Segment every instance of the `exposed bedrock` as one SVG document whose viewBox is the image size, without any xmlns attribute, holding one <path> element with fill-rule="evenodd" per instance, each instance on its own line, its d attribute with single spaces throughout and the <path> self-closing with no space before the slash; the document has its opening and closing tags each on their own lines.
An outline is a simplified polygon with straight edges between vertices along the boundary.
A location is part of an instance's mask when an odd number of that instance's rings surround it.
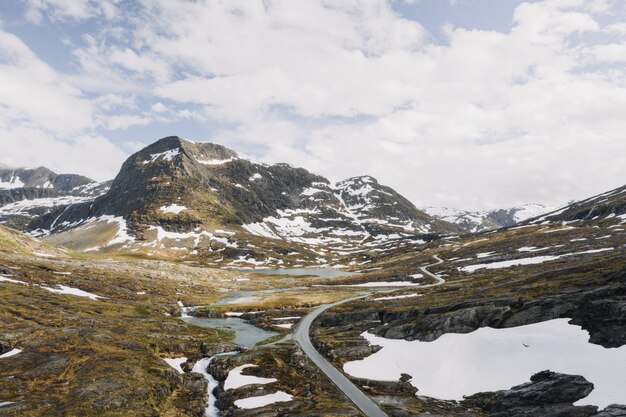
<svg viewBox="0 0 626 417">
<path fill-rule="evenodd" d="M 607 347 L 618 347 L 626 344 L 626 283 L 616 286 L 605 286 L 590 290 L 582 290 L 541 297 L 533 300 L 525 300 L 515 297 L 507 297 L 489 300 L 473 300 L 456 304 L 430 308 L 410 309 L 395 311 L 387 309 L 328 314 L 320 318 L 319 325 L 323 327 L 340 327 L 344 330 L 369 328 L 372 333 L 385 338 L 427 341 L 432 341 L 446 333 L 469 333 L 481 327 L 507 328 L 536 323 L 557 318 L 572 318 L 571 322 L 590 332 L 590 342 Z M 626 271 L 620 271 L 620 280 L 626 279 Z M 381 325 L 371 328 L 372 321 L 379 321 Z"/>
<path fill-rule="evenodd" d="M 578 417 L 596 416 L 597 406 L 574 406 L 573 403 L 586 397 L 595 387 L 582 376 L 564 374 L 547 371 L 543 371 L 532 376 L 530 382 L 519 385 L 507 390 L 493 392 L 479 393 L 466 398 L 463 402 L 466 406 L 483 409 L 489 417 Z"/>
</svg>

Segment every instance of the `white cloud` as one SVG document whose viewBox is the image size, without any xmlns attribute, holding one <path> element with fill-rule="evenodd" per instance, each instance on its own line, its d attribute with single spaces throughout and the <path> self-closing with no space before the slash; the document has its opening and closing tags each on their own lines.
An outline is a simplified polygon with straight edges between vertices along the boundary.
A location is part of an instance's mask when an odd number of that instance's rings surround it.
<svg viewBox="0 0 626 417">
<path fill-rule="evenodd" d="M 79 173 L 97 180 L 105 180 L 113 178 L 117 173 L 126 156 L 121 150 L 102 137 L 96 136 L 80 135 L 71 140 L 52 137 L 39 129 L 28 126 L 13 126 L 0 125 L 0 163 L 10 167 L 30 167 L 45 166 L 58 173 Z"/>
<path fill-rule="evenodd" d="M 594 57 L 597 61 L 614 63 L 617 62 L 626 62 L 626 42 L 622 43 L 613 43 L 609 44 L 597 45 L 592 48 L 592 53 Z"/>
<path fill-rule="evenodd" d="M 42 127 L 66 134 L 83 130 L 90 127 L 93 108 L 91 101 L 82 98 L 80 91 L 69 84 L 51 68 L 37 57 L 18 37 L 10 33 L 0 30 L 0 98 L 0 104 L 3 108 L 1 117 L 7 122 L 35 121 Z"/>
<path fill-rule="evenodd" d="M 101 15 L 107 19 L 112 19 L 117 16 L 118 12 L 115 0 L 26 0 L 26 16 L 31 22 L 40 23 L 46 18 L 53 21 L 64 20 L 71 20 L 80 21 Z"/>
<path fill-rule="evenodd" d="M 288 161 L 335 178 L 370 173 L 418 203 L 473 208 L 500 207 L 532 201 L 556 204 L 623 184 L 626 143 L 621 133 L 626 131 L 626 71 L 617 64 L 624 62 L 624 10 L 620 3 L 606 0 L 553 0 L 524 2 L 516 8 L 507 33 L 447 26 L 445 44 L 434 43 L 421 24 L 398 15 L 387 0 L 326 0 L 320 3 L 303 0 L 202 0 L 194 1 L 144 0 L 130 13 L 114 5 L 116 26 L 101 33 L 85 34 L 83 46 L 72 51 L 81 72 L 64 78 L 25 52 L 14 52 L 33 64 L 16 61 L 1 69 L 18 81 L 23 101 L 0 94 L 0 103 L 8 109 L 3 117 L 30 120 L 58 134 L 70 128 L 85 132 L 94 128 L 119 129 L 159 122 L 188 120 L 197 124 L 226 126 L 213 138 L 246 153 L 252 149 L 265 161 Z M 105 13 L 95 2 L 78 1 L 72 10 L 60 0 L 37 0 L 30 3 L 48 6 L 58 19 L 84 19 Z M 48 96 L 47 103 L 65 102 L 68 115 L 78 110 L 76 121 L 62 123 L 53 115 L 64 110 L 31 102 L 32 85 L 16 76 L 23 69 Z M 98 97 L 87 102 L 77 87 Z"/>
<path fill-rule="evenodd" d="M 93 134 L 95 111 L 98 106 L 106 107 L 124 102 L 120 97 L 108 96 L 93 100 L 85 98 L 80 90 L 69 83 L 67 78 L 42 61 L 16 36 L 0 29 L 0 162 L 8 166 L 46 166 L 59 172 L 73 172 L 87 174 L 101 180 L 113 175 L 119 166 L 123 156 L 120 150 L 103 137 Z"/>
<path fill-rule="evenodd" d="M 111 130 L 126 129 L 132 126 L 144 126 L 150 123 L 152 121 L 149 117 L 134 115 L 120 114 L 122 115 L 112 115 L 104 118 L 102 122 L 106 129 Z"/>
<path fill-rule="evenodd" d="M 151 107 L 152 111 L 159 113 L 161 113 L 167 111 L 167 107 L 162 103 L 161 102 L 157 102 Z"/>
</svg>

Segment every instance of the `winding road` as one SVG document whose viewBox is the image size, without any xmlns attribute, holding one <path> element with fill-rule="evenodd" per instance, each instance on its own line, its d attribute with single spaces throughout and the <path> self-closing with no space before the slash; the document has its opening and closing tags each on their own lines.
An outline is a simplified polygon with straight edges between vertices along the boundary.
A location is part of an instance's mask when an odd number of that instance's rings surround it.
<svg viewBox="0 0 626 417">
<path fill-rule="evenodd" d="M 435 279 L 437 281 L 433 284 L 426 285 L 419 288 L 422 288 L 431 287 L 443 284 L 445 280 L 439 276 L 427 270 L 427 268 L 441 264 L 445 261 L 438 257 L 438 255 L 433 255 L 433 258 L 435 258 L 437 262 L 423 266 L 419 268 L 423 273 L 430 277 Z"/>
<path fill-rule="evenodd" d="M 342 373 L 323 357 L 315 348 L 310 339 L 310 328 L 313 321 L 323 312 L 335 306 L 359 299 L 366 298 L 373 293 L 368 293 L 359 296 L 353 297 L 336 302 L 320 306 L 310 313 L 305 316 L 299 323 L 293 337 L 295 341 L 299 344 L 304 352 L 320 369 L 356 406 L 359 409 L 368 417 L 389 417 L 376 403 L 365 394 Z M 433 255 L 437 262 L 419 268 L 423 273 L 437 280 L 434 284 L 426 285 L 420 288 L 436 286 L 445 283 L 444 279 L 430 272 L 426 268 L 445 262 L 436 255 Z"/>
</svg>

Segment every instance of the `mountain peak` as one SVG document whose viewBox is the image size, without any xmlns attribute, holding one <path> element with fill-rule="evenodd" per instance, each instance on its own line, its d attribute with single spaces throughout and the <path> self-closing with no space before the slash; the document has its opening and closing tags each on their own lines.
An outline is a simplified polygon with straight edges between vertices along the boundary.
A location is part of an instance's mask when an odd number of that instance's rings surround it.
<svg viewBox="0 0 626 417">
<path fill-rule="evenodd" d="M 373 177 L 369 175 L 363 175 L 361 176 L 354 176 L 338 182 L 337 185 L 339 187 L 346 187 L 358 185 L 370 184 L 374 185 L 378 185 L 378 181 Z"/>
<path fill-rule="evenodd" d="M 201 164 L 208 165 L 214 165 L 239 158 L 237 153 L 221 145 L 208 142 L 193 142 L 177 136 L 169 136 L 158 140 L 139 151 L 132 157 L 135 161 L 144 164 L 152 162 L 168 162 L 176 160 L 181 154 Z"/>
</svg>

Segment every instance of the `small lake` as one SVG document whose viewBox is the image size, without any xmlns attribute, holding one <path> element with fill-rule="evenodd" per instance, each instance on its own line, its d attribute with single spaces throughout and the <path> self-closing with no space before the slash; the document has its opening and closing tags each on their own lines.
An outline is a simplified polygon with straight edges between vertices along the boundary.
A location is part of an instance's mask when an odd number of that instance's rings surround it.
<svg viewBox="0 0 626 417">
<path fill-rule="evenodd" d="M 188 323 L 201 327 L 210 328 L 225 328 L 235 331 L 234 343 L 240 346 L 248 348 L 254 347 L 258 343 L 273 336 L 279 334 L 275 332 L 262 329 L 255 326 L 240 318 L 235 317 L 221 318 L 203 318 L 184 315 L 181 319 Z"/>
<path fill-rule="evenodd" d="M 595 405 L 603 408 L 610 404 L 626 404 L 626 371 L 626 346 L 610 349 L 589 343 L 589 333 L 578 326 L 568 324 L 569 319 L 558 319 L 506 329 L 482 328 L 468 334 L 445 334 L 433 342 L 408 341 L 387 339 L 367 333 L 362 333 L 370 344 L 382 346 L 381 350 L 362 360 L 349 362 L 344 365 L 345 372 L 356 377 L 384 380 L 398 380 L 402 372 L 413 376 L 412 384 L 419 389 L 419 395 L 451 400 L 461 400 L 465 396 L 481 392 L 503 390 L 529 381 L 533 374 L 546 370 L 574 375 L 581 375 L 594 384 L 595 388 L 587 397 L 578 401 L 575 405 Z"/>
<path fill-rule="evenodd" d="M 317 268 L 262 268 L 257 269 L 251 268 L 246 268 L 244 269 L 237 269 L 238 271 L 269 275 L 278 275 L 301 276 L 312 276 L 320 278 L 331 278 L 351 275 L 358 274 L 353 272 L 335 269 Z"/>
<path fill-rule="evenodd" d="M 273 293 L 279 291 L 294 291 L 306 289 L 308 287 L 297 286 L 299 287 L 290 287 L 278 288 L 262 290 L 240 291 L 231 291 L 224 293 L 224 296 L 213 305 L 223 305 L 238 304 L 249 303 L 259 301 L 260 295 L 265 294 Z"/>
</svg>

